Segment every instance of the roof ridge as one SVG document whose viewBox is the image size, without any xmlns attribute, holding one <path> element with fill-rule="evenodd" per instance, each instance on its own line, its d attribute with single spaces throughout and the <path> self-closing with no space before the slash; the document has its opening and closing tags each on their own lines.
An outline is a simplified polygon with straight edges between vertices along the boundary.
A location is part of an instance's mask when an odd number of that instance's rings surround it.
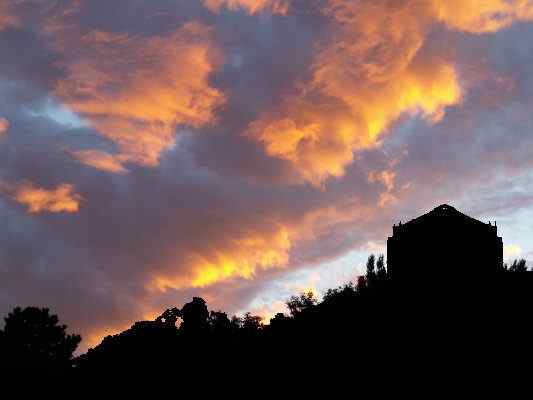
<svg viewBox="0 0 533 400">
<path fill-rule="evenodd" d="M 442 204 L 429 211 L 405 223 L 408 224 L 413 223 L 420 222 L 428 218 L 437 217 L 448 217 L 452 216 L 461 217 L 475 222 L 484 224 L 483 222 L 476 219 L 468 215 L 463 213 L 452 206 L 448 204 Z"/>
</svg>

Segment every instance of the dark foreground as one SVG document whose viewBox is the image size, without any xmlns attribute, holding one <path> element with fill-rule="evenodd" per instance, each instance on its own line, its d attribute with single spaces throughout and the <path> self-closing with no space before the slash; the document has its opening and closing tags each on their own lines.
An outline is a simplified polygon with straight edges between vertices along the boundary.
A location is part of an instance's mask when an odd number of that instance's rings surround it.
<svg viewBox="0 0 533 400">
<path fill-rule="evenodd" d="M 522 268 L 506 269 L 490 274 L 433 276 L 412 276 L 392 281 L 385 270 L 383 260 L 378 260 L 377 268 L 370 259 L 367 274 L 356 283 L 328 291 L 320 303 L 309 293 L 288 300 L 289 315 L 279 314 L 264 326 L 259 317 L 247 314 L 242 318 L 229 318 L 225 313 L 209 311 L 203 299 L 195 298 L 180 309 L 167 309 L 157 320 L 137 322 L 130 329 L 114 336 L 108 336 L 95 348 L 76 358 L 70 358 L 80 338 L 63 333 L 65 338 L 44 350 L 37 344 L 20 343 L 33 340 L 20 334 L 14 338 L 13 328 L 1 333 L 2 367 L 20 372 L 29 367 L 51 376 L 81 378 L 85 376 L 107 376 L 121 372 L 136 373 L 198 373 L 205 377 L 256 371 L 272 367 L 286 378 L 307 371 L 345 369 L 344 364 L 353 370 L 377 368 L 376 373 L 404 369 L 407 362 L 413 362 L 423 369 L 436 363 L 451 362 L 458 368 L 467 368 L 469 361 L 477 365 L 530 354 L 531 311 L 533 296 L 533 273 Z M 51 356 L 62 345 L 62 353 Z M 18 326 L 21 332 L 28 327 Z"/>
</svg>

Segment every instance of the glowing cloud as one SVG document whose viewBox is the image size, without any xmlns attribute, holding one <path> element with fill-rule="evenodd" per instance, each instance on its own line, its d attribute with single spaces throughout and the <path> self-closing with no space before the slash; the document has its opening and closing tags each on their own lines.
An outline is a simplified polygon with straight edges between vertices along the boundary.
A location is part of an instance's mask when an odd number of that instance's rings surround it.
<svg viewBox="0 0 533 400">
<path fill-rule="evenodd" d="M 96 150 L 88 150 L 84 151 L 74 151 L 72 154 L 81 162 L 100 170 L 121 174 L 129 171 L 124 167 L 123 163 L 129 160 L 128 159 L 127 155 L 119 154 L 120 155 L 115 155 Z"/>
<path fill-rule="evenodd" d="M 289 251 L 291 247 L 288 230 L 283 226 L 274 232 L 254 233 L 242 238 L 234 238 L 224 247 L 211 252 L 200 253 L 196 251 L 188 255 L 190 276 L 170 276 L 164 275 L 156 277 L 150 284 L 150 288 L 163 291 L 169 288 L 179 289 L 185 287 L 204 287 L 233 278 L 253 279 L 258 271 L 273 268 L 285 267 L 289 259 Z"/>
<path fill-rule="evenodd" d="M 201 24 L 192 22 L 186 24 L 168 37 L 153 37 L 145 38 L 95 31 L 82 37 L 80 46 L 66 49 L 66 60 L 61 64 L 67 76 L 56 85 L 55 94 L 74 111 L 82 115 L 100 134 L 116 143 L 120 151 L 118 155 L 106 155 L 97 151 L 85 151 L 74 153 L 80 161 L 97 168 L 113 172 L 126 172 L 125 163 L 133 163 L 149 167 L 157 166 L 162 152 L 174 144 L 175 130 L 179 125 L 197 128 L 214 121 L 214 110 L 225 101 L 222 93 L 209 85 L 208 78 L 217 63 L 214 51 L 209 42 L 211 30 Z"/>
<path fill-rule="evenodd" d="M 4 118 L 0 118 L 0 138 L 6 135 L 9 128 L 9 122 L 8 120 Z"/>
<path fill-rule="evenodd" d="M 80 195 L 75 193 L 73 185 L 64 183 L 59 185 L 57 188 L 49 190 L 36 187 L 31 183 L 25 183 L 18 186 L 14 189 L 13 197 L 15 201 L 28 207 L 29 214 L 34 214 L 47 212 L 52 213 L 77 213 L 82 199 Z"/>
<path fill-rule="evenodd" d="M 277 301 L 271 304 L 262 304 L 261 306 L 253 308 L 250 311 L 252 315 L 256 315 L 260 316 L 265 324 L 270 323 L 270 320 L 275 317 L 279 313 L 283 313 L 288 314 L 288 308 L 285 303 L 286 302 L 281 301 Z"/>
<path fill-rule="evenodd" d="M 253 14 L 264 11 L 268 11 L 274 14 L 287 14 L 291 0 L 204 0 L 204 5 L 212 11 L 219 12 L 222 7 L 225 7 L 233 11 L 240 9 L 245 9 L 248 13 Z"/>
<path fill-rule="evenodd" d="M 386 191 L 381 193 L 379 198 L 378 205 L 381 208 L 385 207 L 386 205 L 396 203 L 398 200 L 393 193 L 395 186 L 396 173 L 392 169 L 388 169 L 381 171 L 371 171 L 368 175 L 368 182 L 373 183 L 380 182 L 386 189 Z"/>
<path fill-rule="evenodd" d="M 444 1 L 399 3 L 382 0 L 366 1 L 329 0 L 323 11 L 335 25 L 333 38 L 320 46 L 311 69 L 312 79 L 286 96 L 280 108 L 267 111 L 256 121 L 251 124 L 247 134 L 263 144 L 268 155 L 286 160 L 293 164 L 303 179 L 319 186 L 328 178 L 342 176 L 347 165 L 353 161 L 353 153 L 379 145 L 382 137 L 403 114 L 421 114 L 431 123 L 437 122 L 444 116 L 445 108 L 462 102 L 462 90 L 453 61 L 443 55 L 421 51 L 432 25 L 443 22 L 451 29 L 477 33 L 492 32 L 519 20 L 532 19 L 533 7 L 531 1 Z"/>
<path fill-rule="evenodd" d="M 518 257 L 520 256 L 522 252 L 522 248 L 519 246 L 514 244 L 510 244 L 508 245 L 504 245 L 503 251 L 504 257 L 505 259 L 509 259 L 514 257 Z"/>
<path fill-rule="evenodd" d="M 528 0 L 434 0 L 434 4 L 436 15 L 438 20 L 444 22 L 450 29 L 454 29 L 465 32 L 481 34 L 495 32 L 501 29 L 509 26 L 518 21 L 529 21 L 533 20 L 533 2 Z"/>
<path fill-rule="evenodd" d="M 368 176 L 368 180 L 372 183 L 377 182 L 381 182 L 389 191 L 394 189 L 396 175 L 394 171 L 387 169 L 389 170 L 377 171 L 371 171 Z"/>
</svg>

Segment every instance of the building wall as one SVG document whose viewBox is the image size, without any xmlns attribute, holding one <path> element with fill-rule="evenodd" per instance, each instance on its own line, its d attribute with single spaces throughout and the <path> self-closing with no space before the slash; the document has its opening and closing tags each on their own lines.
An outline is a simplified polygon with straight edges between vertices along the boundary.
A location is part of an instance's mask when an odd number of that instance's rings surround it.
<svg viewBox="0 0 533 400">
<path fill-rule="evenodd" d="M 449 218 L 443 217 L 393 227 L 393 236 L 387 239 L 387 254 L 388 268 L 392 277 L 398 277 L 415 275 L 420 276 L 437 276 L 445 278 L 462 274 L 482 273 L 499 270 L 503 262 L 503 243 L 501 237 L 497 236 L 497 227 L 474 220 L 463 220 L 459 218 Z"/>
</svg>

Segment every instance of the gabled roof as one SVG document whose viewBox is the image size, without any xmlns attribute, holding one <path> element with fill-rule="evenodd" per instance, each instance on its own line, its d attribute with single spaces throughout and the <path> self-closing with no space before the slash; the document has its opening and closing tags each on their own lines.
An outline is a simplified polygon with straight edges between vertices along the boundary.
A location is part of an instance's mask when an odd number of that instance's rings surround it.
<svg viewBox="0 0 533 400">
<path fill-rule="evenodd" d="M 486 225 L 485 223 L 462 213 L 453 207 L 447 204 L 443 204 L 435 208 L 429 212 L 418 217 L 404 224 L 407 225 L 416 225 L 424 223 L 436 222 L 437 218 L 439 221 L 441 218 L 452 219 L 456 221 L 460 221 L 464 223 L 471 223 Z"/>
</svg>

